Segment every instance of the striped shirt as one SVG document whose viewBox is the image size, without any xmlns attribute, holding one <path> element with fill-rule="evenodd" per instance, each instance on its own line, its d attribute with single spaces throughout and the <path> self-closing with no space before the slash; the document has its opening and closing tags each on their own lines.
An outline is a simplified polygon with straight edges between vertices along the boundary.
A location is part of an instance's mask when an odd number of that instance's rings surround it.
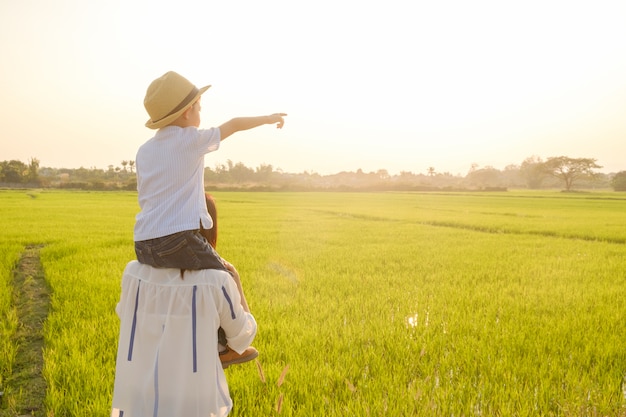
<svg viewBox="0 0 626 417">
<path fill-rule="evenodd" d="M 141 211 L 137 214 L 134 232 L 134 241 L 141 241 L 165 236 L 182 231 L 199 229 L 200 222 L 205 229 L 210 229 L 213 223 L 206 207 L 204 184 L 204 157 L 208 153 L 219 149 L 221 138 L 219 128 L 201 129 L 190 127 L 167 126 L 158 130 L 154 136 L 139 148 L 135 162 L 137 177 L 138 198 Z"/>
</svg>

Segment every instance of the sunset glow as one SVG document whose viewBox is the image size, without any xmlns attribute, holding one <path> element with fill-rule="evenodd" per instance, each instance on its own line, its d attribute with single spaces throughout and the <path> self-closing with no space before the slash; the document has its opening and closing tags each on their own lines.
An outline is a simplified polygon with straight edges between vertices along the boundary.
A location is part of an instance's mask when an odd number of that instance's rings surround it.
<svg viewBox="0 0 626 417">
<path fill-rule="evenodd" d="M 282 112 L 290 114 L 282 131 L 267 127 L 229 137 L 220 150 L 206 157 L 206 167 L 232 160 L 253 167 L 268 163 L 287 172 L 311 171 L 326 174 L 353 170 L 424 173 L 432 165 L 437 171 L 465 174 L 472 164 L 502 168 L 534 155 L 596 158 L 606 173 L 626 170 L 626 3 L 620 0 L 495 2 L 327 1 L 303 3 L 283 0 L 226 2 L 100 1 L 94 2 L 26 0 L 0 3 L 0 39 L 4 56 L 0 76 L 3 134 L 0 140 L 0 160 L 39 158 L 42 166 L 76 168 L 81 166 L 104 168 L 135 157 L 136 150 L 153 133 L 144 127 L 147 116 L 142 103 L 148 83 L 170 69 L 181 73 L 197 85 L 213 84 L 203 98 L 202 127 L 215 126 L 233 117 Z"/>
</svg>

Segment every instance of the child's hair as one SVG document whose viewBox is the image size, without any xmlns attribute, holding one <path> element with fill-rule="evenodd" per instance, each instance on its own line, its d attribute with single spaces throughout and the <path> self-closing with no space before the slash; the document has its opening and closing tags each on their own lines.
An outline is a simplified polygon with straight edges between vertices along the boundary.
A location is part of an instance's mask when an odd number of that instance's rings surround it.
<svg viewBox="0 0 626 417">
<path fill-rule="evenodd" d="M 205 193 L 205 197 L 206 201 L 207 209 L 213 221 L 213 227 L 210 229 L 201 229 L 201 233 L 207 240 L 210 245 L 215 249 L 217 242 L 217 231 L 218 233 L 217 224 L 217 210 L 215 201 L 213 197 L 209 193 Z"/>
</svg>

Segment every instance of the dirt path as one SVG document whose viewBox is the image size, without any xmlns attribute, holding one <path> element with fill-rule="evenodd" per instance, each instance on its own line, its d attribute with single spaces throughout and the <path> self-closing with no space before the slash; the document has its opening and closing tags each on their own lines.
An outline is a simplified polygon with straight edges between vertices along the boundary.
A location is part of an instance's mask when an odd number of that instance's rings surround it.
<svg viewBox="0 0 626 417">
<path fill-rule="evenodd" d="M 43 324 L 48 314 L 50 306 L 49 289 L 45 280 L 39 257 L 39 252 L 42 246 L 28 246 L 22 256 L 14 272 L 13 285 L 13 302 L 16 307 L 19 321 L 19 325 L 13 340 L 18 347 L 12 375 L 7 378 L 0 416 L 45 416 L 43 404 L 46 392 L 46 384 L 42 374 L 44 341 L 43 334 Z"/>
</svg>

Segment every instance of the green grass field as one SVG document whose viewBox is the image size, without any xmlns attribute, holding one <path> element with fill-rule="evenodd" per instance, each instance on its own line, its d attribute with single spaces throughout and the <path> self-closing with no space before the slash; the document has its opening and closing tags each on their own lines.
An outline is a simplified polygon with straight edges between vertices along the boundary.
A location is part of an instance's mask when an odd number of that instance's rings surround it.
<svg viewBox="0 0 626 417">
<path fill-rule="evenodd" d="M 239 269 L 249 302 L 260 326 L 254 345 L 260 350 L 259 362 L 232 367 L 226 371 L 237 416 L 626 416 L 626 195 L 617 193 L 506 192 L 502 193 L 220 193 L 215 193 L 220 217 L 218 251 Z M 0 405 L 0 416 L 22 415 L 26 394 L 14 383 L 21 341 L 15 337 L 22 325 L 14 300 L 14 271 L 25 248 L 44 244 L 39 250 L 41 266 L 50 290 L 50 311 L 44 323 L 43 375 L 47 386 L 43 409 L 31 411 L 35 416 L 108 416 L 114 377 L 118 324 L 114 309 L 119 296 L 121 275 L 126 263 L 134 258 L 132 232 L 137 206 L 135 193 L 112 193 L 17 190 L 0 192 Z"/>
</svg>

